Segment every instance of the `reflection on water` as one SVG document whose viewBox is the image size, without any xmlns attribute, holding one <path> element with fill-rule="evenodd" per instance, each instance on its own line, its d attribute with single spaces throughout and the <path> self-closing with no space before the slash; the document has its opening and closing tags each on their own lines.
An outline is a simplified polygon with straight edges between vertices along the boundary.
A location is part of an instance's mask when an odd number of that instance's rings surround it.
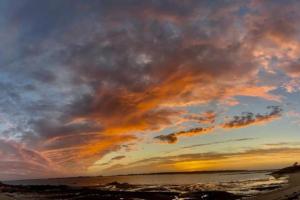
<svg viewBox="0 0 300 200">
<path fill-rule="evenodd" d="M 14 181 L 7 183 L 11 184 L 40 185 L 40 184 L 55 185 L 85 186 L 102 186 L 111 182 L 128 183 L 134 185 L 132 188 L 127 188 L 127 190 L 144 190 L 179 191 L 215 190 L 221 190 L 231 192 L 237 194 L 254 194 L 271 189 L 275 189 L 281 186 L 287 182 L 287 178 L 276 179 L 268 175 L 268 172 L 233 172 L 231 173 L 220 173 L 198 174 L 177 174 L 155 175 L 138 175 L 120 176 L 98 177 L 86 177 L 68 178 L 58 179 L 36 180 Z"/>
</svg>

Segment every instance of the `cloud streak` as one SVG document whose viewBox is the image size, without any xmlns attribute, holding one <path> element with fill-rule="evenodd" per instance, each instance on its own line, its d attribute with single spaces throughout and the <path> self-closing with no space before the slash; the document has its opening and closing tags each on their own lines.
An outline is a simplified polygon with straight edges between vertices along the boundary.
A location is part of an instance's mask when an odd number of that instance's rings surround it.
<svg viewBox="0 0 300 200">
<path fill-rule="evenodd" d="M 214 145 L 219 144 L 224 144 L 234 142 L 238 142 L 249 141 L 257 139 L 255 138 L 242 138 L 238 139 L 233 139 L 222 141 L 216 142 L 204 143 L 193 145 L 182 147 L 182 149 L 191 149 L 199 147 Z"/>
<path fill-rule="evenodd" d="M 240 116 L 234 116 L 232 120 L 229 121 L 224 123 L 222 126 L 224 128 L 240 128 L 252 125 L 259 124 L 263 124 L 273 120 L 277 119 L 282 116 L 281 115 L 282 111 L 283 111 L 281 107 L 277 106 L 270 106 L 267 108 L 272 110 L 268 113 L 264 114 L 255 114 L 251 112 L 248 112 L 244 113 Z"/>
<path fill-rule="evenodd" d="M 148 172 L 150 173 L 162 171 L 203 170 L 207 170 L 207 168 L 216 170 L 233 169 L 247 169 L 251 168 L 258 169 L 271 169 L 293 163 L 295 157 L 299 156 L 300 152 L 300 148 L 293 148 L 282 146 L 284 147 L 272 148 L 259 148 L 229 153 L 221 152 L 209 152 L 186 154 L 182 154 L 173 156 L 169 156 L 153 157 L 146 159 L 144 159 L 124 165 L 119 165 L 121 164 L 111 166 L 106 169 L 106 173 L 122 174 L 127 171 L 133 171 L 136 173 L 143 173 Z M 273 159 L 273 161 L 268 163 L 265 159 L 270 159 L 279 156 L 283 156 L 285 155 L 291 155 L 280 160 Z M 153 166 L 150 169 L 149 166 Z"/>
<path fill-rule="evenodd" d="M 199 123 L 206 124 L 211 124 L 215 123 L 217 116 L 217 114 L 213 111 L 209 111 L 205 112 L 199 115 L 195 114 L 191 114 L 185 117 L 189 120 L 192 120 Z"/>
<path fill-rule="evenodd" d="M 45 173 L 51 172 L 51 174 L 61 175 L 62 173 L 60 168 L 48 158 L 43 154 L 33 150 L 25 147 L 21 144 L 10 140 L 6 140 L 0 139 L 0 176 L 4 179 L 13 179 L 17 176 L 20 178 L 24 178 L 28 177 L 37 178 L 45 175 Z"/>
<path fill-rule="evenodd" d="M 160 135 L 153 138 L 161 142 L 166 143 L 173 144 L 177 142 L 178 141 L 178 137 L 187 136 L 192 136 L 204 134 L 208 133 L 212 131 L 213 131 L 214 127 L 208 127 L 202 128 L 204 127 L 200 127 L 196 128 L 193 128 L 185 131 L 181 131 L 173 133 L 171 133 L 167 135 Z"/>
</svg>

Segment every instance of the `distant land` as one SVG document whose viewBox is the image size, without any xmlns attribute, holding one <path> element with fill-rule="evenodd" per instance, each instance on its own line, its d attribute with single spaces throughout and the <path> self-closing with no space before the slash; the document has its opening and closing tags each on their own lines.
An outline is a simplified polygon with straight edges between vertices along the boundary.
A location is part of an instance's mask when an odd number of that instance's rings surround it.
<svg viewBox="0 0 300 200">
<path fill-rule="evenodd" d="M 297 165 L 297 162 L 295 165 L 288 167 L 278 170 L 272 172 L 271 175 L 275 176 L 273 177 L 278 177 L 288 174 L 299 173 L 300 171 L 300 165 Z"/>
<path fill-rule="evenodd" d="M 224 173 L 244 173 L 263 172 L 269 172 L 273 173 L 279 169 L 264 169 L 262 170 L 217 170 L 197 171 L 189 171 L 169 172 L 164 172 L 144 173 L 128 174 L 108 175 L 88 176 L 77 176 L 63 177 L 43 178 L 26 179 L 10 180 L 2 180 L 5 182 L 24 181 L 47 180 L 51 180 L 68 179 L 82 178 L 99 177 L 109 177 L 128 176 L 138 176 L 157 175 L 169 175 L 188 174 L 205 174 Z"/>
<path fill-rule="evenodd" d="M 153 175 L 168 175 L 185 174 L 205 174 L 222 173 L 245 173 L 262 172 L 272 172 L 278 170 L 276 169 L 265 169 L 261 170 L 218 170 L 200 171 L 188 171 L 170 172 L 163 172 L 147 173 L 143 173 L 129 174 L 111 175 L 109 176 L 136 176 Z"/>
</svg>

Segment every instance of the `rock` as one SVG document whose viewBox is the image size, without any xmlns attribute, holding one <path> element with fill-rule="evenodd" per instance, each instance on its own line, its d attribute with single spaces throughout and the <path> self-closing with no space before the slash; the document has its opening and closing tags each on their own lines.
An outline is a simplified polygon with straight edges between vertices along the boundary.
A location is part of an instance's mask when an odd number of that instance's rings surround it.
<svg viewBox="0 0 300 200">
<path fill-rule="evenodd" d="M 2 186 L 6 186 L 6 184 L 5 184 L 0 181 L 0 188 Z"/>
<path fill-rule="evenodd" d="M 236 195 L 223 191 L 200 191 L 198 192 L 194 192 L 181 194 L 180 197 L 187 198 L 193 200 L 199 199 L 204 200 L 220 200 L 218 199 L 227 200 L 236 200 L 241 198 L 241 196 Z"/>
<path fill-rule="evenodd" d="M 112 183 L 107 184 L 107 186 L 114 186 L 119 189 L 128 189 L 132 187 L 133 186 L 127 183 L 112 182 Z"/>
<path fill-rule="evenodd" d="M 288 167 L 287 167 L 276 171 L 271 173 L 271 175 L 275 177 L 276 178 L 277 178 L 283 175 L 288 174 L 300 172 L 300 166 L 298 165 L 293 164 L 295 165 Z"/>
</svg>

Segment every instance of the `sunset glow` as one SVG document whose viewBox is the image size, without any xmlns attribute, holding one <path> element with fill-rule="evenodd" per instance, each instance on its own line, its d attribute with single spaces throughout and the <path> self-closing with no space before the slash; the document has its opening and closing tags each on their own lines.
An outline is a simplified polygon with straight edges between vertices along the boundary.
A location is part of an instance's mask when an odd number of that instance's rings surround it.
<svg viewBox="0 0 300 200">
<path fill-rule="evenodd" d="M 1 0 L 0 7 L 0 180 L 95 175 L 101 175 L 208 170 L 273 169 L 292 164 L 300 157 L 300 13 L 300 1 L 284 1 L 242 0 L 238 1 L 160 0 L 23 0 L 19 1 Z"/>
</svg>

